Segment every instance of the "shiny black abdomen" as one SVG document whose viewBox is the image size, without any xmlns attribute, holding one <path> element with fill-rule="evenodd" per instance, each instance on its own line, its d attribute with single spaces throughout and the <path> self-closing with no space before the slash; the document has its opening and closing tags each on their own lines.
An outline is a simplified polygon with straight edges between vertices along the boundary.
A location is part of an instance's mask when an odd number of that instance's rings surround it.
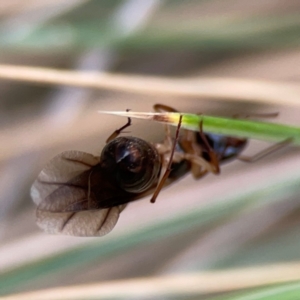
<svg viewBox="0 0 300 300">
<path fill-rule="evenodd" d="M 229 160 L 237 157 L 243 150 L 247 144 L 247 140 L 243 138 L 238 138 L 221 135 L 217 134 L 205 133 L 205 136 L 210 146 L 218 156 L 220 162 L 225 162 Z M 208 150 L 200 134 L 197 134 L 197 141 L 201 146 L 203 150 L 203 157 L 208 160 L 209 160 Z"/>
</svg>

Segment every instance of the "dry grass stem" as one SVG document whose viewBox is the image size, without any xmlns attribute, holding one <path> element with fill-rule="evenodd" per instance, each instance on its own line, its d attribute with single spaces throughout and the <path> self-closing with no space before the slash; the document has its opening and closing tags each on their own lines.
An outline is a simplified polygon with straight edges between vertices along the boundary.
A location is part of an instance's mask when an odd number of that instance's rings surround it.
<svg viewBox="0 0 300 300">
<path fill-rule="evenodd" d="M 179 295 L 186 295 L 212 293 L 231 291 L 248 288 L 287 282 L 295 280 L 300 280 L 300 263 L 292 263 L 271 265 L 241 269 L 230 270 L 189 274 L 170 275 L 161 277 L 154 277 L 124 280 L 114 281 L 101 283 L 41 290 L 41 291 L 18 294 L 0 298 L 3 300 L 14 300 L 29 299 L 33 300 L 37 299 L 41 300 L 52 299 L 99 299 L 100 297 L 107 298 L 140 296 L 138 297 L 149 296 L 157 296 L 174 294 Z"/>
<path fill-rule="evenodd" d="M 220 100 L 244 101 L 261 102 L 283 105 L 295 105 L 299 106 L 300 89 L 298 85 L 289 83 L 276 82 L 231 78 L 205 78 L 173 79 L 161 77 L 140 76 L 90 72 L 65 71 L 47 68 L 30 67 L 6 65 L 0 65 L 0 78 L 21 81 L 47 84 L 64 85 L 89 88 L 100 88 L 145 94 L 173 96 L 200 97 L 214 98 Z"/>
</svg>

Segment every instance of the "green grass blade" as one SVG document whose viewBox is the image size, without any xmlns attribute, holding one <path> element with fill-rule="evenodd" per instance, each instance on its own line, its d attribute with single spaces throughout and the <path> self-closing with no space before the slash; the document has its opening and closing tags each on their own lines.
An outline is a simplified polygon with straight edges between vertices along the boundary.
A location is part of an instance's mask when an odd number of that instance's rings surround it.
<svg viewBox="0 0 300 300">
<path fill-rule="evenodd" d="M 270 287 L 257 290 L 253 291 L 253 290 L 235 295 L 230 295 L 214 298 L 210 300 L 298 300 L 300 297 L 300 283 L 298 282 L 294 283 L 275 285 Z"/>
<path fill-rule="evenodd" d="M 266 122 L 229 118 L 218 117 L 203 115 L 183 113 L 153 113 L 135 112 L 131 111 L 127 112 L 112 112 L 98 111 L 102 113 L 112 114 L 130 117 L 157 121 L 174 126 L 178 125 L 180 115 L 183 115 L 181 127 L 190 130 L 199 131 L 199 125 L 202 120 L 203 124 L 203 130 L 206 132 L 226 135 L 231 136 L 242 137 L 276 142 L 280 142 L 291 138 L 291 143 L 300 145 L 300 127 L 286 125 Z"/>
<path fill-rule="evenodd" d="M 125 37 L 117 26 L 113 26 L 100 12 L 90 20 L 70 20 L 66 22 L 58 20 L 52 24 L 47 24 L 29 32 L 24 36 L 23 26 L 7 33 L 5 30 L 0 30 L 0 46 L 1 50 L 28 51 L 51 51 L 63 50 L 71 52 L 97 47 L 112 46 L 128 51 L 145 51 L 161 49 L 186 49 L 208 51 L 233 51 L 245 49 L 263 49 L 267 47 L 285 47 L 299 46 L 299 15 L 295 13 L 284 15 L 280 17 L 248 18 L 242 18 L 230 21 L 225 18 L 224 21 L 217 19 L 202 20 L 198 23 L 183 22 L 174 32 L 172 24 L 150 25 L 142 31 Z M 107 12 L 108 16 L 113 12 Z"/>
</svg>

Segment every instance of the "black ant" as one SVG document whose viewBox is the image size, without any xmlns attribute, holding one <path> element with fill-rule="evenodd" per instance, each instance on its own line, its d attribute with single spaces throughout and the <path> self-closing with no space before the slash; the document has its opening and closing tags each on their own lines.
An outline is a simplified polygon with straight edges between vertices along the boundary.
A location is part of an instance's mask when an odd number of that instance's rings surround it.
<svg viewBox="0 0 300 300">
<path fill-rule="evenodd" d="M 220 172 L 219 164 L 238 157 L 248 141 L 243 138 L 237 138 L 219 135 L 204 133 L 202 121 L 199 125 L 199 132 L 185 130 L 179 135 L 182 117 L 180 117 L 174 139 L 171 135 L 167 125 L 164 143 L 151 144 L 137 137 L 125 136 L 119 136 L 122 131 L 131 125 L 131 119 L 107 139 L 106 144 L 99 157 L 80 151 L 66 151 L 53 158 L 45 167 L 38 176 L 31 189 L 31 195 L 37 206 L 37 223 L 44 230 L 50 233 L 59 233 L 80 236 L 102 236 L 111 231 L 117 222 L 120 213 L 128 203 L 142 198 L 148 195 L 152 195 L 150 202 L 154 203 L 159 193 L 163 187 L 170 184 L 190 171 L 194 178 L 199 178 L 210 172 L 216 174 Z M 176 110 L 164 105 L 154 105 L 155 111 L 173 112 Z M 245 156 L 243 160 L 251 160 Z"/>
</svg>

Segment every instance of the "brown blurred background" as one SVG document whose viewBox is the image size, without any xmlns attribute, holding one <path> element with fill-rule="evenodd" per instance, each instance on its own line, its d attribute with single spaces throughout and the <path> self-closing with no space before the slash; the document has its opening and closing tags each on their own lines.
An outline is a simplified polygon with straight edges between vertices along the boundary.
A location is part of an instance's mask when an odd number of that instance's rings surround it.
<svg viewBox="0 0 300 300">
<path fill-rule="evenodd" d="M 52 287 L 144 276 L 155 276 L 185 272 L 281 263 L 300 260 L 299 191 L 295 182 L 300 176 L 299 148 L 291 147 L 279 151 L 261 161 L 250 165 L 235 161 L 225 166 L 220 177 L 208 176 L 197 182 L 189 176 L 170 188 L 163 191 L 155 205 L 150 205 L 148 199 L 130 205 L 123 213 L 114 231 L 108 236 L 100 239 L 57 236 L 49 236 L 39 230 L 34 222 L 34 207 L 29 194 L 30 186 L 41 169 L 50 158 L 65 150 L 79 150 L 99 154 L 108 136 L 126 121 L 119 117 L 98 115 L 97 110 L 123 110 L 150 111 L 155 103 L 167 104 L 181 111 L 230 116 L 237 114 L 280 112 L 279 118 L 269 121 L 300 126 L 300 51 L 300 1 L 233 0 L 229 1 L 166 1 L 144 0 L 72 1 L 68 0 L 40 1 L 2 0 L 0 4 L 0 64 L 9 64 L 52 68 L 77 71 L 91 71 L 166 77 L 170 79 L 182 78 L 197 86 L 208 80 L 229 79 L 230 85 L 212 84 L 207 97 L 189 97 L 129 92 L 120 90 L 84 88 L 0 79 L 0 160 L 0 294 Z M 127 248 L 120 242 L 132 238 L 131 232 L 140 228 L 154 228 L 161 222 L 187 216 L 196 208 L 200 211 L 207 205 L 217 206 L 213 221 L 172 232 L 162 224 L 161 233 L 149 243 L 143 241 Z M 54 265 L 59 265 L 56 254 L 74 250 L 82 254 L 92 245 L 99 248 L 120 236 L 119 252 L 115 249 L 111 255 L 78 264 L 64 261 L 65 267 L 49 269 L 43 273 L 43 264 L 50 256 L 55 260 Z M 134 120 L 130 133 L 154 142 L 161 140 L 164 132 L 161 125 Z M 246 153 L 250 155 L 267 146 L 266 142 L 251 141 Z M 243 79 L 253 88 L 253 102 L 243 88 Z M 233 208 L 230 199 L 243 199 L 250 197 L 242 206 Z M 235 85 L 237 92 L 234 100 L 228 97 Z M 287 93 L 278 94 L 282 86 Z M 263 84 L 257 91 L 257 83 Z M 206 294 L 203 299 L 215 294 Z"/>
</svg>

